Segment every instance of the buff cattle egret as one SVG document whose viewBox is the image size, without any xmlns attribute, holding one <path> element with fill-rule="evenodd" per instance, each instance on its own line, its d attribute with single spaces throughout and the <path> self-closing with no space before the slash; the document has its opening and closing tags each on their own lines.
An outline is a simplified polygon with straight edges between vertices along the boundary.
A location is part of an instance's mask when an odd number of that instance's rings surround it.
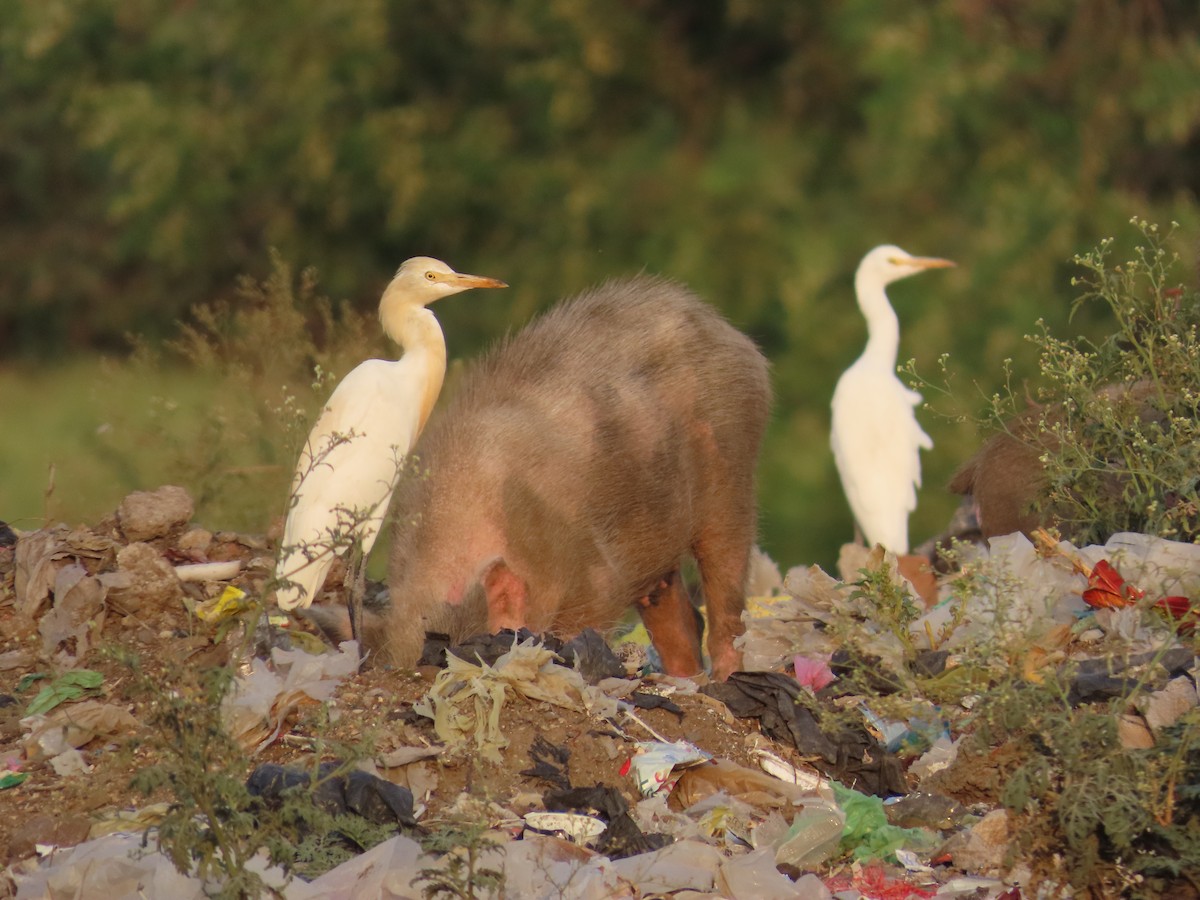
<svg viewBox="0 0 1200 900">
<path fill-rule="evenodd" d="M 913 408 L 921 402 L 921 396 L 904 385 L 896 375 L 899 334 L 898 319 L 883 289 L 890 283 L 928 269 L 953 266 L 953 262 L 935 258 L 915 257 L 895 246 L 887 245 L 873 248 L 861 261 L 855 276 L 856 299 L 867 324 L 868 339 L 865 351 L 839 380 L 832 399 L 831 445 L 843 487 L 853 515 L 869 546 L 880 544 L 900 556 L 908 553 L 908 517 L 916 505 L 916 489 L 921 482 L 919 449 L 932 449 L 932 441 L 917 423 Z"/>
<path fill-rule="evenodd" d="M 439 260 L 417 256 L 403 263 L 381 297 L 379 315 L 385 334 L 403 349 L 399 361 L 371 359 L 354 368 L 335 389 L 303 446 L 292 485 L 292 504 L 288 513 L 276 575 L 280 585 L 275 600 L 282 609 L 309 607 L 323 583 L 333 559 L 357 543 L 364 561 L 377 536 L 404 461 L 428 419 L 441 389 L 446 369 L 446 348 L 442 331 L 428 305 L 441 298 L 474 288 L 504 288 L 506 283 L 492 278 L 458 273 Z"/>
</svg>

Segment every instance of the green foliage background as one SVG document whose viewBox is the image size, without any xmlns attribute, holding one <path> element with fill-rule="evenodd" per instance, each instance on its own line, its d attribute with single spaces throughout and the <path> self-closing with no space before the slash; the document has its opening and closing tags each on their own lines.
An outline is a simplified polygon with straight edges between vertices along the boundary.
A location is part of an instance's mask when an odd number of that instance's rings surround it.
<svg viewBox="0 0 1200 900">
<path fill-rule="evenodd" d="M 43 367 L 71 353 L 123 350 L 127 331 L 169 337 L 192 305 L 231 295 L 237 274 L 269 275 L 269 247 L 293 265 L 317 267 L 324 292 L 368 312 L 400 260 L 423 253 L 512 283 L 505 296 L 467 297 L 438 308 L 454 356 L 465 357 L 560 297 L 611 275 L 646 269 L 685 279 L 758 340 L 773 361 L 778 404 L 761 471 L 764 543 L 781 563 L 829 562 L 852 530 L 828 448 L 828 403 L 837 376 L 859 353 L 865 337 L 850 283 L 864 251 L 883 241 L 959 261 L 960 268 L 898 284 L 891 292 L 902 322 L 902 353 L 927 371 L 945 351 L 957 376 L 949 412 L 974 412 L 1002 380 L 1002 361 L 1015 356 L 1018 380 L 1037 365 L 1021 338 L 1041 315 L 1053 330 L 1067 330 L 1071 255 L 1125 229 L 1134 214 L 1197 233 L 1200 174 L 1200 7 L 1185 0 L 974 0 L 799 2 L 780 0 L 512 0 L 500 4 L 459 0 L 283 0 L 267 5 L 221 0 L 0 0 L 0 349 L 9 361 L 5 394 L 21 390 L 30 359 Z M 916 542 L 938 530 L 954 505 L 941 486 L 978 440 L 972 427 L 920 414 L 937 445 L 925 458 L 926 487 L 911 529 Z M 43 478 L 42 469 L 0 472 L 0 517 L 32 516 L 20 489 Z M 107 468 L 108 509 L 138 480 L 137 467 L 116 461 Z M 87 447 L 94 424 L 80 416 L 78 448 L 47 447 L 63 473 Z M 1069 328 L 1097 332 L 1108 324 L 1085 312 Z M 0 394 L 0 420 L 11 435 L 15 401 Z"/>
</svg>

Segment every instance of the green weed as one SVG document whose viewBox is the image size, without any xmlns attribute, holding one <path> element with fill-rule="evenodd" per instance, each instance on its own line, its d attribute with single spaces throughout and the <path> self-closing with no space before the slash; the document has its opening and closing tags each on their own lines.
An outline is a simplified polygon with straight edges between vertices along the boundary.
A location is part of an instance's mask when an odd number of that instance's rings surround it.
<svg viewBox="0 0 1200 900">
<path fill-rule="evenodd" d="M 209 896 L 231 900 L 264 896 L 284 897 L 280 889 L 268 884 L 249 863 L 260 855 L 289 874 L 315 876 L 394 834 L 394 829 L 373 825 L 356 816 L 331 816 L 312 803 L 313 788 L 320 780 L 344 773 L 364 749 L 330 744 L 320 737 L 322 726 L 317 721 L 310 785 L 284 790 L 279 801 L 266 802 L 250 793 L 245 781 L 254 764 L 225 727 L 220 707 L 235 679 L 231 670 L 222 666 L 185 674 L 177 683 L 168 685 L 142 671 L 136 659 L 126 657 L 137 691 L 150 699 L 145 720 L 150 735 L 143 743 L 157 761 L 139 770 L 131 785 L 145 794 L 166 793 L 172 802 L 168 812 L 152 833 L 155 844 L 181 872 L 203 879 Z M 329 753 L 345 761 L 334 770 L 320 775 L 316 765 Z"/>
<path fill-rule="evenodd" d="M 1072 312 L 1088 304 L 1102 304 L 1114 322 L 1111 332 L 1099 342 L 1054 337 L 1039 319 L 1039 332 L 1026 338 L 1039 349 L 1041 378 L 1035 405 L 1019 419 L 1014 434 L 1035 448 L 1045 474 L 1045 487 L 1036 508 L 1077 544 L 1101 543 L 1114 533 L 1129 530 L 1188 542 L 1200 537 L 1200 295 L 1183 283 L 1179 256 L 1166 250 L 1172 233 L 1162 234 L 1158 226 L 1134 219 L 1143 241 L 1125 263 L 1111 261 L 1112 238 L 1073 260 L 1084 272 L 1071 280 L 1079 292 Z M 1011 392 L 996 405 L 995 416 L 1001 419 L 1013 400 Z"/>
<path fill-rule="evenodd" d="M 505 880 L 504 871 L 484 866 L 484 856 L 495 848 L 488 838 L 489 822 L 475 818 L 459 817 L 448 821 L 430 833 L 422 842 L 425 851 L 444 855 L 445 867 L 421 869 L 415 883 L 422 884 L 422 896 L 430 900 L 445 898 L 449 900 L 477 900 L 481 898 L 501 895 Z"/>
<path fill-rule="evenodd" d="M 876 567 L 859 569 L 860 580 L 856 582 L 849 599 L 865 604 L 868 611 L 868 619 L 881 629 L 893 634 L 911 654 L 912 646 L 907 626 L 919 617 L 920 613 L 909 591 L 900 579 L 893 576 L 885 561 Z"/>
<path fill-rule="evenodd" d="M 1017 763 L 1002 773 L 999 800 L 1009 809 L 1027 818 L 1016 839 L 1025 851 L 1051 848 L 1062 858 L 1058 873 L 1078 891 L 1123 881 L 1128 896 L 1159 897 L 1169 877 L 1200 871 L 1200 794 L 1192 787 L 1200 777 L 1200 715 L 1193 711 L 1161 734 L 1158 746 L 1145 750 L 1122 747 L 1118 734 L 1118 716 L 1132 706 L 1134 689 L 1106 705 L 1073 707 L 1068 701 L 1066 675 L 1038 684 L 1009 680 L 992 687 L 976 709 L 976 727 L 959 752 L 966 754 L 988 754 L 997 746 L 1006 746 Z"/>
</svg>

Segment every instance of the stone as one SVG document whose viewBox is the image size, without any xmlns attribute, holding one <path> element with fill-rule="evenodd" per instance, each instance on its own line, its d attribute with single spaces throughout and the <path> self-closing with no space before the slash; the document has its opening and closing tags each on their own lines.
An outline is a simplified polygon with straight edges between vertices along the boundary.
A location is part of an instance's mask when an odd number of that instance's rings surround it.
<svg viewBox="0 0 1200 900">
<path fill-rule="evenodd" d="M 167 485 L 152 491 L 140 491 L 132 493 L 123 500 L 117 512 L 118 522 L 127 541 L 140 542 L 162 537 L 190 521 L 194 511 L 193 500 L 182 487 Z"/>
<path fill-rule="evenodd" d="M 955 866 L 963 870 L 979 874 L 994 876 L 1000 875 L 1005 867 L 1009 849 L 1010 833 L 1009 815 L 1005 809 L 997 809 L 989 813 L 968 832 L 957 834 L 948 841 L 945 850 L 952 854 Z"/>
<path fill-rule="evenodd" d="M 123 615 L 136 614 L 144 620 L 145 616 L 178 605 L 182 596 L 182 588 L 172 565 L 165 560 L 153 545 L 138 542 L 130 544 L 119 551 L 117 557 L 118 569 L 129 576 L 129 585 L 111 592 L 112 607 Z"/>
<path fill-rule="evenodd" d="M 176 543 L 176 548 L 183 552 L 203 555 L 207 553 L 214 540 L 213 533 L 200 527 L 193 527 L 182 534 Z"/>
</svg>

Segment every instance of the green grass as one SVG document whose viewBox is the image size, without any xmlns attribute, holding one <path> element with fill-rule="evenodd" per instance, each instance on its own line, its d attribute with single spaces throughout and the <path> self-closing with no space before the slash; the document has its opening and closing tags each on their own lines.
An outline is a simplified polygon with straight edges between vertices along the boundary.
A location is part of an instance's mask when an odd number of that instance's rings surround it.
<svg viewBox="0 0 1200 900">
<path fill-rule="evenodd" d="M 93 357 L 73 359 L 55 367 L 11 366 L 0 368 L 0 438 L 0 518 L 21 529 L 38 529 L 47 520 L 90 524 L 114 509 L 128 492 L 174 482 L 189 487 L 174 464 L 177 460 L 173 439 L 183 441 L 207 415 L 216 388 L 202 377 L 183 369 L 161 369 L 153 379 L 122 365 Z M 271 512 L 264 510 L 258 527 L 263 528 Z M 213 522 L 223 528 L 233 523 Z"/>
</svg>

